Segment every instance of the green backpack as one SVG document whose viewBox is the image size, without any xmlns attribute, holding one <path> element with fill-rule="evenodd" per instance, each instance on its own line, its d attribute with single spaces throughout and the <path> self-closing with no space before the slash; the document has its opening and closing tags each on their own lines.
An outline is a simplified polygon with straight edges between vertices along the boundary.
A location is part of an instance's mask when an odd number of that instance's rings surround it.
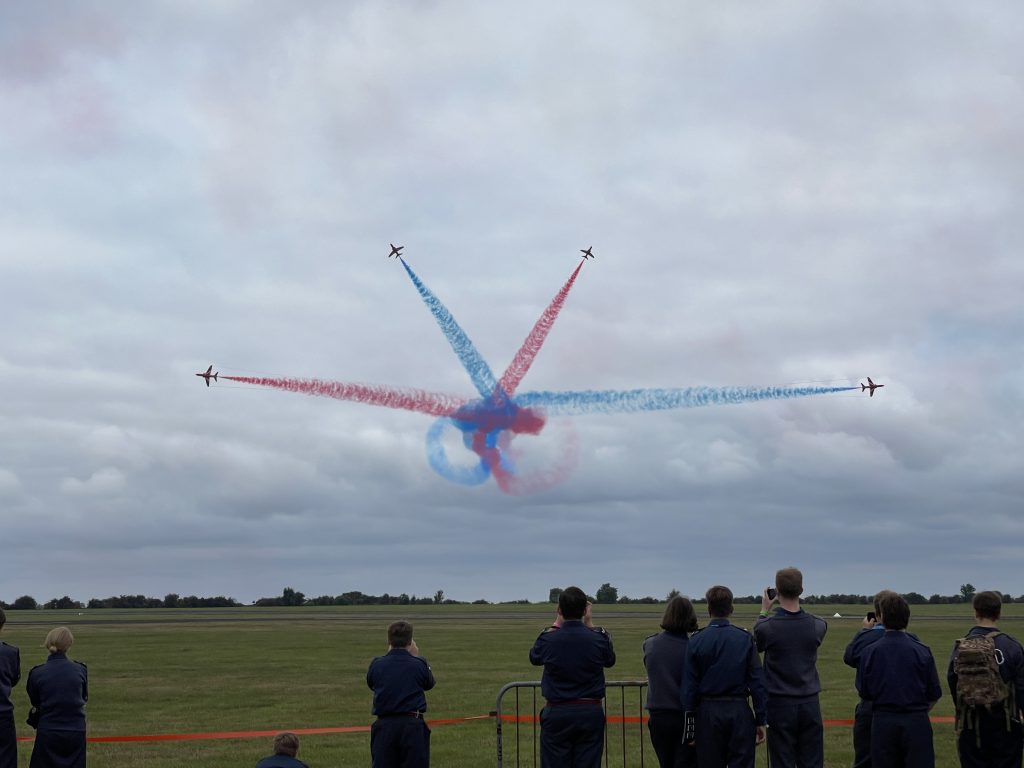
<svg viewBox="0 0 1024 768">
<path fill-rule="evenodd" d="M 1012 686 L 1005 682 L 1000 673 L 1000 659 L 1002 652 L 996 648 L 994 640 L 1002 632 L 997 631 L 982 635 L 969 635 L 956 641 L 956 652 L 953 671 L 957 675 L 956 700 L 957 721 L 956 728 L 958 736 L 965 728 L 977 731 L 977 709 L 982 706 L 990 713 L 994 705 L 1002 705 L 1006 715 L 1007 727 L 1009 731 L 1011 714 L 1014 708 Z"/>
</svg>

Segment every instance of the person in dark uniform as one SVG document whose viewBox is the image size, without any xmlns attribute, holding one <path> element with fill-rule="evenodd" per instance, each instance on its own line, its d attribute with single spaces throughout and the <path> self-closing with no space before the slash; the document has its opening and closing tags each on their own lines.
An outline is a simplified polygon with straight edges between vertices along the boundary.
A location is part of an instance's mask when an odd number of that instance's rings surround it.
<svg viewBox="0 0 1024 768">
<path fill-rule="evenodd" d="M 75 641 L 71 631 L 65 627 L 58 627 L 48 633 L 44 642 L 49 654 L 46 663 L 33 667 L 29 673 L 26 687 L 31 705 L 39 711 L 36 736 L 29 768 L 86 768 L 86 726 L 85 705 L 88 699 L 88 681 L 86 665 L 67 658 L 67 652 Z"/>
<path fill-rule="evenodd" d="M 883 637 L 885 632 L 883 624 L 877 620 L 879 613 L 879 598 L 889 591 L 884 591 L 875 596 L 873 614 L 869 613 L 862 622 L 862 627 L 846 647 L 843 658 L 844 664 L 858 670 L 864 650 L 869 646 Z M 854 768 L 871 768 L 871 702 L 861 697 L 856 707 L 853 729 Z M 917 638 L 909 633 L 909 637 Z"/>
<path fill-rule="evenodd" d="M 932 728 L 928 713 L 941 694 L 935 661 L 929 648 L 906 633 L 910 612 L 909 605 L 901 595 L 889 591 L 880 593 L 878 600 L 878 617 L 885 627 L 883 637 L 863 649 L 856 677 L 856 686 L 862 698 L 871 702 L 872 715 L 871 734 L 871 768 L 934 768 L 935 760 Z"/>
<path fill-rule="evenodd" d="M 696 711 L 695 740 L 698 765 L 702 768 L 754 768 L 755 746 L 764 742 L 766 735 L 766 714 L 767 696 L 760 659 L 752 635 L 745 630 L 730 623 L 728 617 L 733 613 L 733 594 L 726 586 L 714 586 L 705 593 L 710 619 L 708 626 L 694 633 L 689 640 L 683 689 L 683 707 L 689 717 Z M 748 697 L 753 700 L 753 713 L 748 702 Z"/>
<path fill-rule="evenodd" d="M 10 698 L 11 690 L 21 679 L 19 648 L 0 642 L 0 768 L 17 768 L 17 744 L 13 705 Z M 0 608 L 0 632 L 6 623 L 6 615 Z"/>
<path fill-rule="evenodd" d="M 661 624 L 663 632 L 645 638 L 643 645 L 643 659 L 648 678 L 647 700 L 646 704 L 649 714 L 648 726 L 651 740 L 661 768 L 693 768 L 696 764 L 696 754 L 693 746 L 683 742 L 685 715 L 682 705 L 682 689 L 689 633 L 697 630 L 697 621 L 694 609 L 689 599 L 677 595 L 668 601 Z"/>
<path fill-rule="evenodd" d="M 817 650 L 827 633 L 827 623 L 822 619 L 801 609 L 800 596 L 803 591 L 802 573 L 798 568 L 782 568 L 776 573 L 774 597 L 767 588 L 762 597 L 762 611 L 753 629 L 758 651 L 763 653 L 763 664 L 768 694 L 767 720 L 768 728 L 767 746 L 771 765 L 802 768 L 821 768 L 824 763 L 824 735 L 819 698 L 821 686 L 816 666 Z M 776 598 L 780 603 L 773 615 L 768 613 Z"/>
<path fill-rule="evenodd" d="M 994 704 L 989 708 L 980 705 L 972 708 L 966 707 L 958 693 L 958 676 L 956 662 L 960 644 L 955 645 L 949 661 L 947 676 L 950 692 L 957 708 L 957 721 L 963 725 L 958 737 L 958 752 L 962 768 L 1021 768 L 1024 745 L 1021 709 L 1024 705 L 1024 651 L 1020 642 L 998 630 L 997 623 L 1001 615 L 1002 596 L 997 592 L 985 591 L 976 594 L 973 600 L 976 622 L 966 637 L 978 637 L 998 633 L 993 639 L 995 660 L 998 665 L 999 675 L 1006 687 L 1007 699 L 1004 704 Z"/>
<path fill-rule="evenodd" d="M 389 649 L 387 654 L 373 659 L 366 675 L 367 685 L 374 691 L 372 712 L 377 718 L 371 727 L 370 743 L 373 768 L 426 768 L 429 764 L 430 730 L 423 718 L 427 707 L 425 692 L 435 687 L 435 680 L 428 662 L 419 655 L 419 650 L 413 637 L 413 625 L 404 621 L 397 621 L 389 625 L 387 633 Z"/>
<path fill-rule="evenodd" d="M 296 759 L 299 747 L 299 740 L 296 734 L 289 732 L 283 732 L 276 735 L 273 742 L 274 754 L 261 760 L 256 764 L 256 768 L 309 768 L 305 763 Z"/>
<path fill-rule="evenodd" d="M 605 716 L 602 704 L 605 693 L 604 669 L 612 667 L 616 660 L 611 638 L 604 629 L 592 624 L 591 605 L 582 589 L 571 585 L 559 597 L 555 623 L 539 635 L 529 653 L 531 664 L 544 667 L 541 689 L 546 701 L 540 715 L 541 729 L 540 752 L 542 768 L 599 768 L 602 756 Z"/>
</svg>

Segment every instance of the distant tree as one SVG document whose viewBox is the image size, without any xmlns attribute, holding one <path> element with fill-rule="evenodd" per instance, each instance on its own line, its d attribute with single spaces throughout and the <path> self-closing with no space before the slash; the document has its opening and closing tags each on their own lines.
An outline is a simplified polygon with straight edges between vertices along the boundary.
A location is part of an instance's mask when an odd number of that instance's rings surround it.
<svg viewBox="0 0 1024 768">
<path fill-rule="evenodd" d="M 444 590 L 436 590 L 435 594 L 433 599 L 435 604 L 440 604 L 444 603 Z"/>
<path fill-rule="evenodd" d="M 1005 604 L 1010 604 L 1014 602 L 1014 599 L 1011 594 L 1007 593 L 1000 593 L 1002 597 L 1002 602 Z"/>
<path fill-rule="evenodd" d="M 916 592 L 910 592 L 902 595 L 909 605 L 917 605 L 926 604 L 928 601 L 924 596 Z"/>
<path fill-rule="evenodd" d="M 282 594 L 281 604 L 287 606 L 300 606 L 304 604 L 305 600 L 304 594 L 296 591 L 290 587 L 285 587 Z"/>
<path fill-rule="evenodd" d="M 976 590 L 972 584 L 968 583 L 961 585 L 960 594 L 964 602 L 968 602 L 972 601 Z"/>
<path fill-rule="evenodd" d="M 84 607 L 81 602 L 73 600 L 69 596 L 65 596 L 58 599 L 56 598 L 52 599 L 43 605 L 43 609 L 79 609 Z"/>
<path fill-rule="evenodd" d="M 179 603 L 179 595 L 174 593 L 170 593 L 164 596 L 163 603 L 163 608 L 174 608 L 178 607 Z"/>
<path fill-rule="evenodd" d="M 472 602 L 473 605 L 488 605 L 490 604 L 488 600 L 484 599 L 477 599 Z"/>
<path fill-rule="evenodd" d="M 11 607 L 14 610 L 34 610 L 38 608 L 38 603 L 33 597 L 26 595 L 16 598 Z"/>
<path fill-rule="evenodd" d="M 666 595 L 666 601 L 669 601 L 676 597 L 681 595 L 680 591 L 674 588 Z"/>
<path fill-rule="evenodd" d="M 554 587 L 549 590 L 548 602 L 553 604 L 557 604 L 560 596 L 564 591 L 562 588 Z"/>
<path fill-rule="evenodd" d="M 596 602 L 599 604 L 612 604 L 618 601 L 618 589 L 609 583 L 605 583 L 597 590 L 596 597 Z"/>
</svg>

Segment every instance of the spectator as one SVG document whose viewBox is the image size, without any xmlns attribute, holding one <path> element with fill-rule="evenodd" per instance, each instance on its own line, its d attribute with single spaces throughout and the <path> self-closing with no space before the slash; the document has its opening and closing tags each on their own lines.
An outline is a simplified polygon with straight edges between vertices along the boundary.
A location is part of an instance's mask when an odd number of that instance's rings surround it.
<svg viewBox="0 0 1024 768">
<path fill-rule="evenodd" d="M 766 692 L 761 664 L 753 637 L 745 630 L 730 623 L 728 617 L 733 613 L 733 594 L 726 586 L 712 586 L 706 594 L 710 624 L 690 637 L 688 648 L 683 689 L 683 707 L 689 717 L 696 712 L 695 739 L 698 765 L 702 768 L 754 768 L 755 746 L 763 743 L 766 736 Z M 748 698 L 753 700 L 753 713 L 748 702 Z"/>
<path fill-rule="evenodd" d="M 871 768 L 871 702 L 861 697 L 856 705 L 852 737 L 854 752 L 853 768 Z M 846 647 L 843 659 L 845 664 L 858 670 L 864 650 L 870 645 L 884 637 L 885 628 L 877 619 L 879 612 L 877 595 L 874 601 L 874 611 L 867 613 L 861 628 Z M 910 637 L 917 639 L 914 635 L 907 633 Z"/>
<path fill-rule="evenodd" d="M 274 754 L 257 762 L 256 768 L 309 768 L 306 764 L 298 760 L 299 740 L 296 734 L 289 732 L 282 732 L 275 736 L 273 742 Z"/>
<path fill-rule="evenodd" d="M 758 650 L 763 653 L 763 665 L 768 695 L 767 713 L 769 762 L 777 768 L 822 768 L 824 761 L 823 727 L 819 698 L 821 686 L 816 666 L 817 650 L 828 631 L 825 621 L 804 611 L 799 603 L 803 589 L 802 572 L 796 568 L 790 567 L 779 570 L 775 577 L 775 595 L 766 589 L 762 598 L 762 610 L 753 630 Z M 780 605 L 772 615 L 769 611 L 776 598 Z"/>
<path fill-rule="evenodd" d="M 885 627 L 885 635 L 864 650 L 857 670 L 856 686 L 862 698 L 870 701 L 872 706 L 871 749 L 871 768 L 934 768 L 935 762 L 932 726 L 928 714 L 941 695 L 936 666 L 930 649 L 906 633 L 911 609 L 902 596 L 890 591 L 884 591 L 877 596 L 878 618 Z"/>
<path fill-rule="evenodd" d="M 389 649 L 387 654 L 373 659 L 367 673 L 367 684 L 374 692 L 372 713 L 378 717 L 371 727 L 370 745 L 373 768 L 426 768 L 429 764 L 430 730 L 423 718 L 427 707 L 425 692 L 436 685 L 429 663 L 419 655 L 419 650 L 413 636 L 413 625 L 404 621 L 396 621 L 389 626 L 387 632 Z"/>
<path fill-rule="evenodd" d="M 20 657 L 18 648 L 0 641 L 0 768 L 17 768 L 17 744 L 13 705 L 10 698 L 11 690 L 20 681 Z M 6 621 L 6 614 L 0 608 L 0 631 L 2 631 Z"/>
<path fill-rule="evenodd" d="M 647 706 L 649 714 L 648 726 L 651 740 L 661 768 L 691 768 L 696 765 L 696 754 L 693 746 L 683 742 L 685 715 L 682 705 L 682 687 L 688 643 L 688 634 L 697 630 L 697 621 L 694 609 L 689 599 L 677 595 L 668 601 L 661 624 L 663 632 L 647 637 L 643 643 L 644 663 L 648 675 Z"/>
<path fill-rule="evenodd" d="M 28 674 L 27 691 L 31 705 L 38 711 L 37 731 L 29 768 L 86 768 L 86 720 L 84 707 L 88 699 L 87 670 L 85 664 L 67 659 L 67 652 L 75 640 L 68 627 L 58 627 L 48 633 L 44 642 L 49 654 L 46 663 L 34 667 Z"/>
<path fill-rule="evenodd" d="M 999 631 L 997 625 L 1001 615 L 1002 596 L 997 592 L 985 591 L 976 594 L 973 600 L 976 622 L 966 637 L 956 642 L 950 658 L 947 675 L 950 692 L 954 700 L 957 714 L 957 743 L 961 766 L 965 768 L 1021 768 L 1024 745 L 1021 720 L 1024 703 L 1024 651 L 1019 641 Z"/>
<path fill-rule="evenodd" d="M 602 756 L 605 721 L 603 702 L 605 691 L 604 669 L 614 666 L 616 659 L 611 638 L 604 629 L 593 625 L 591 612 L 592 606 L 582 589 L 572 586 L 563 591 L 559 597 L 555 622 L 538 636 L 529 654 L 530 662 L 536 666 L 544 665 L 541 688 L 546 701 L 540 715 L 541 727 L 540 752 L 542 768 L 599 768 Z"/>
</svg>

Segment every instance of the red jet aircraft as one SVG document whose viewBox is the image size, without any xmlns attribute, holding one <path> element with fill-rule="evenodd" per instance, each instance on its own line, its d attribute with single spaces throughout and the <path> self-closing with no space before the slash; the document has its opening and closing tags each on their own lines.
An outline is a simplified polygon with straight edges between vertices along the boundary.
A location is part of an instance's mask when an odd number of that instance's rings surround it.
<svg viewBox="0 0 1024 768">
<path fill-rule="evenodd" d="M 212 363 L 205 373 L 195 373 L 196 376 L 204 378 L 206 382 L 206 386 L 209 387 L 210 385 L 210 379 L 212 378 L 216 381 L 220 372 L 212 372 Z"/>
<path fill-rule="evenodd" d="M 870 389 L 869 396 L 873 396 L 875 389 L 884 387 L 884 384 L 874 384 L 871 378 L 867 377 L 868 384 L 861 384 L 861 388 L 862 392 L 866 389 Z"/>
</svg>

